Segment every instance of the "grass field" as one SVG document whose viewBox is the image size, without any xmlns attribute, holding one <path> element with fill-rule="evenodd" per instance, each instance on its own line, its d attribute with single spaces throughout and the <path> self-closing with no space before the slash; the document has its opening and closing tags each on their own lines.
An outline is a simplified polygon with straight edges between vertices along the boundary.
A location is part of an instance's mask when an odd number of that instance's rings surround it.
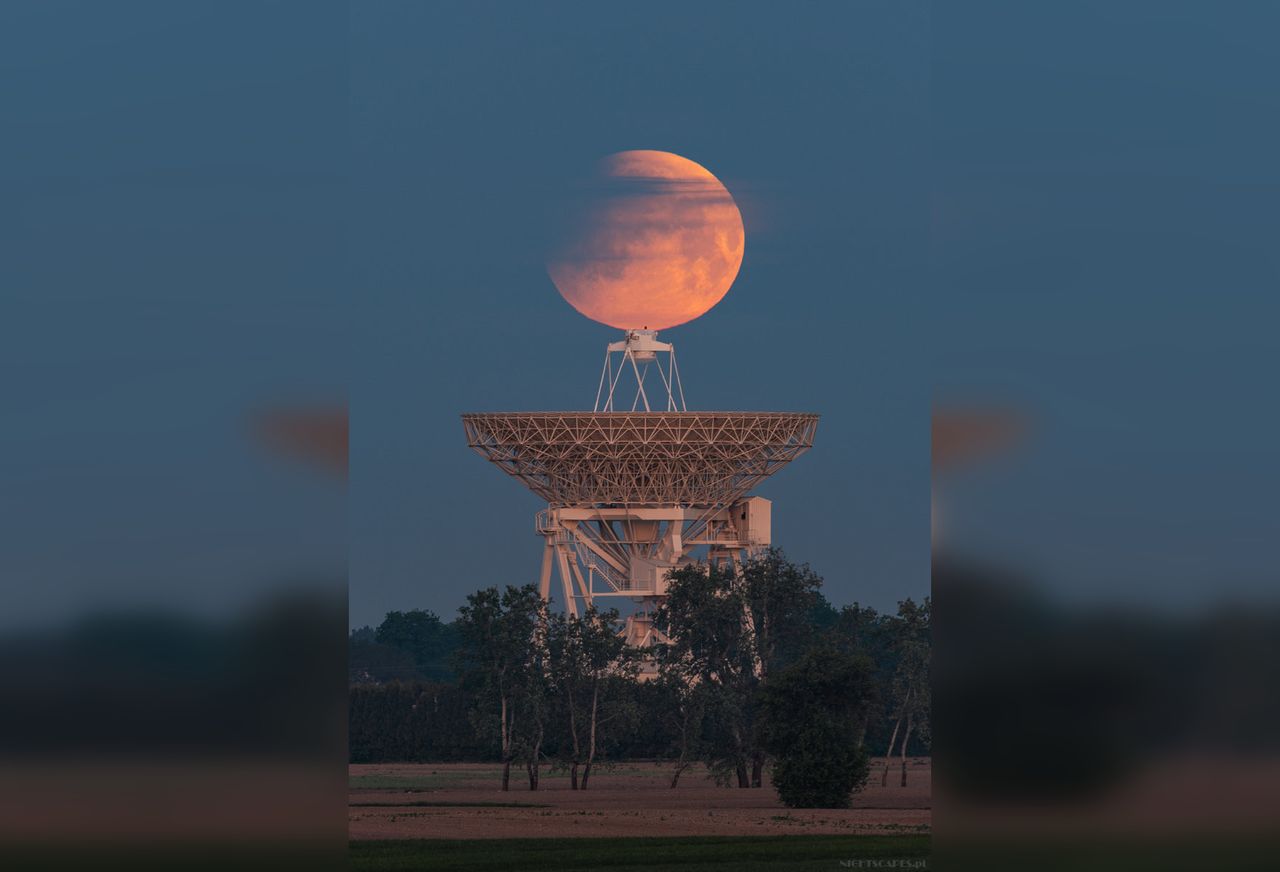
<svg viewBox="0 0 1280 872">
<path fill-rule="evenodd" d="M 400 790 L 410 792 L 419 792 L 446 789 L 476 779 L 477 773 L 470 771 L 459 771 L 438 770 L 427 773 L 407 776 L 399 775 L 362 775 L 349 777 L 349 784 L 352 789 L 371 790 Z M 495 767 L 489 780 L 496 781 L 500 770 Z"/>
<path fill-rule="evenodd" d="M 843 861 L 874 859 L 878 860 L 923 861 L 929 856 L 930 837 L 921 835 L 898 836 L 811 836 L 648 838 L 412 840 L 353 841 L 350 847 L 351 869 L 381 872 L 388 870 L 465 870 L 471 872 L 520 870 L 558 872 L 562 870 L 608 870 L 612 872 L 662 872 L 666 870 L 734 870 L 738 872 L 764 872 L 768 870 L 839 870 Z M 897 868 L 912 868 L 906 863 Z"/>
<path fill-rule="evenodd" d="M 351 789 L 376 790 L 432 791 L 446 789 L 478 780 L 496 784 L 501 774 L 501 766 L 468 766 L 464 769 L 447 768 L 452 764 L 442 764 L 435 768 L 417 767 L 421 770 L 411 775 L 382 773 L 353 775 L 348 778 Z M 648 779 L 665 782 L 671 777 L 668 770 L 646 765 L 621 764 L 598 766 L 597 777 L 605 775 Z M 549 786 L 570 780 L 567 770 L 544 767 L 540 774 L 541 782 Z M 518 789 L 522 784 L 523 770 L 518 767 L 512 770 L 513 781 Z"/>
<path fill-rule="evenodd" d="M 924 757 L 910 760 L 908 786 L 900 787 L 896 776 L 886 788 L 874 778 L 847 809 L 787 809 L 769 786 L 746 790 L 719 785 L 699 766 L 686 771 L 673 790 L 670 765 L 636 761 L 594 769 L 588 790 L 572 790 L 566 772 L 544 769 L 538 791 L 530 791 L 524 771 L 512 772 L 511 791 L 500 791 L 501 767 L 485 763 L 428 763 L 352 764 L 349 768 L 349 839 L 354 840 L 418 840 L 569 839 L 664 837 L 684 839 L 723 837 L 750 839 L 799 836 L 821 837 L 928 835 L 930 828 L 930 761 Z"/>
</svg>

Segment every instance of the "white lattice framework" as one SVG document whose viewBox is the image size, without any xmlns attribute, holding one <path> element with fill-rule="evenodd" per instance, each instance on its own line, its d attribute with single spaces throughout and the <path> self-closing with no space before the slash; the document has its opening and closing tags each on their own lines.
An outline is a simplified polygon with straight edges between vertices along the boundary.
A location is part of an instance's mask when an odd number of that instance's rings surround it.
<svg viewBox="0 0 1280 872">
<path fill-rule="evenodd" d="M 656 331 L 646 330 L 628 330 L 621 341 L 611 343 L 607 346 L 594 408 L 595 412 L 615 412 L 625 401 L 625 392 L 634 385 L 634 392 L 629 411 L 655 411 L 653 407 L 660 400 L 668 412 L 687 411 L 673 344 L 658 341 Z M 651 372 L 656 372 L 657 378 L 649 378 Z M 653 405 L 649 398 L 653 393 Z"/>
<path fill-rule="evenodd" d="M 749 557 L 771 544 L 771 503 L 748 495 L 752 488 L 812 447 L 819 416 L 807 413 L 683 411 L 683 393 L 670 344 L 657 342 L 653 331 L 629 331 L 623 341 L 609 345 L 594 412 L 475 413 L 462 415 L 468 445 L 545 500 L 549 507 L 537 515 L 536 528 L 545 542 L 539 589 L 549 599 L 553 572 L 560 577 L 566 611 L 572 614 L 599 597 L 626 597 L 641 606 L 627 621 L 626 635 L 633 644 L 651 645 L 665 638 L 652 621 L 652 611 L 666 594 L 666 572 L 697 559 L 735 562 Z M 651 408 L 644 377 L 655 370 L 665 411 L 616 411 L 621 373 L 629 372 L 638 391 L 631 408 Z M 610 364 L 610 353 L 621 354 L 619 367 Z"/>
<path fill-rule="evenodd" d="M 600 505 L 656 506 L 724 506 L 734 501 L 812 446 L 818 418 L 813 414 L 737 412 L 665 412 L 631 413 L 538 412 L 463 415 L 469 445 L 553 506 Z"/>
</svg>

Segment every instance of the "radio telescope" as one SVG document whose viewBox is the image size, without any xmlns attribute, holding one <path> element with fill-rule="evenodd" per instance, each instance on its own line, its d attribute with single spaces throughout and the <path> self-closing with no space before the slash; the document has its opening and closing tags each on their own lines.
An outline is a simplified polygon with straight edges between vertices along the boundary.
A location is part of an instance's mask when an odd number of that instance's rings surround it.
<svg viewBox="0 0 1280 872">
<path fill-rule="evenodd" d="M 593 410 L 463 414 L 468 445 L 548 503 L 536 516 L 535 529 L 544 542 L 538 590 L 549 600 L 555 576 L 566 612 L 576 615 L 596 601 L 631 600 L 637 608 L 626 620 L 624 633 L 629 643 L 646 648 L 667 639 L 652 619 L 666 592 L 668 571 L 696 562 L 739 564 L 771 545 L 771 501 L 750 494 L 752 489 L 812 446 L 818 420 L 817 414 L 687 410 L 673 344 L 657 340 L 657 330 L 625 328 L 623 338 L 607 346 Z M 717 180 L 701 166 L 665 152 L 625 152 L 606 163 L 628 180 L 654 166 L 648 183 L 668 181 L 672 173 L 689 173 L 704 188 Z M 669 195 L 650 183 L 641 202 L 645 212 L 682 213 L 681 233 L 696 240 L 701 220 L 718 227 L 726 223 L 724 210 L 706 212 L 705 219 L 681 204 L 690 195 L 688 184 L 676 184 Z M 662 323 L 671 305 L 669 296 L 655 302 L 653 323 Z M 655 270 L 651 252 L 643 252 L 645 270 Z M 617 325 L 612 311 L 595 319 Z M 575 273 L 559 263 L 564 274 L 587 274 L 589 265 Z M 629 304 L 644 317 L 643 300 Z M 665 195 L 674 198 L 671 204 L 650 202 Z M 574 306 L 592 317 L 580 298 Z M 689 257 L 687 245 L 677 257 Z M 678 272 L 679 261 L 667 265 Z"/>
</svg>

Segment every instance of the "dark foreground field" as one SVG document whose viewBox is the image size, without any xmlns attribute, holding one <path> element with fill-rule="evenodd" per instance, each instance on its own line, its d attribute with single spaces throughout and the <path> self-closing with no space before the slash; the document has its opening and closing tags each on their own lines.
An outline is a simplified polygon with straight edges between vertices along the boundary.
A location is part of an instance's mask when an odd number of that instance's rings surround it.
<svg viewBox="0 0 1280 872">
<path fill-rule="evenodd" d="M 929 836 L 817 836 L 650 838 L 403 840 L 354 841 L 351 845 L 352 870 L 418 870 L 453 869 L 477 872 L 484 870 L 609 870 L 613 872 L 656 872 L 689 868 L 743 872 L 786 869 L 806 870 L 856 868 L 851 862 L 842 867 L 841 861 L 874 860 L 894 863 L 896 869 L 922 868 L 929 851 Z"/>
<path fill-rule="evenodd" d="M 590 790 L 572 791 L 565 772 L 544 771 L 540 790 L 530 792 L 521 772 L 513 772 L 512 791 L 499 791 L 499 768 L 491 764 L 383 764 L 350 766 L 349 835 L 353 840 L 570 839 L 649 837 L 905 836 L 929 834 L 931 817 L 930 760 L 923 758 L 910 760 L 907 787 L 899 787 L 897 771 L 888 787 L 881 787 L 877 776 L 856 796 L 850 809 L 787 809 L 770 786 L 747 790 L 716 785 L 701 768 L 687 771 L 674 791 L 670 786 L 670 766 L 634 762 L 597 770 L 592 776 Z"/>
</svg>

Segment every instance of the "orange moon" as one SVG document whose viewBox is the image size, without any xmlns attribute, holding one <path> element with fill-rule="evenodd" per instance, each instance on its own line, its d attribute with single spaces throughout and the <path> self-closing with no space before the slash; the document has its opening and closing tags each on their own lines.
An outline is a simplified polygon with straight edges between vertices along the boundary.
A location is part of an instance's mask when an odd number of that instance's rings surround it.
<svg viewBox="0 0 1280 872">
<path fill-rule="evenodd" d="M 578 223 L 548 260 L 548 273 L 560 293 L 578 312 L 595 321 L 624 330 L 646 328 L 658 330 L 686 323 L 706 313 L 724 297 L 738 274 L 743 257 L 745 234 L 740 211 L 728 190 L 710 171 L 693 161 L 670 152 L 635 149 L 610 155 L 600 162 L 591 193 L 577 213 Z"/>
</svg>

